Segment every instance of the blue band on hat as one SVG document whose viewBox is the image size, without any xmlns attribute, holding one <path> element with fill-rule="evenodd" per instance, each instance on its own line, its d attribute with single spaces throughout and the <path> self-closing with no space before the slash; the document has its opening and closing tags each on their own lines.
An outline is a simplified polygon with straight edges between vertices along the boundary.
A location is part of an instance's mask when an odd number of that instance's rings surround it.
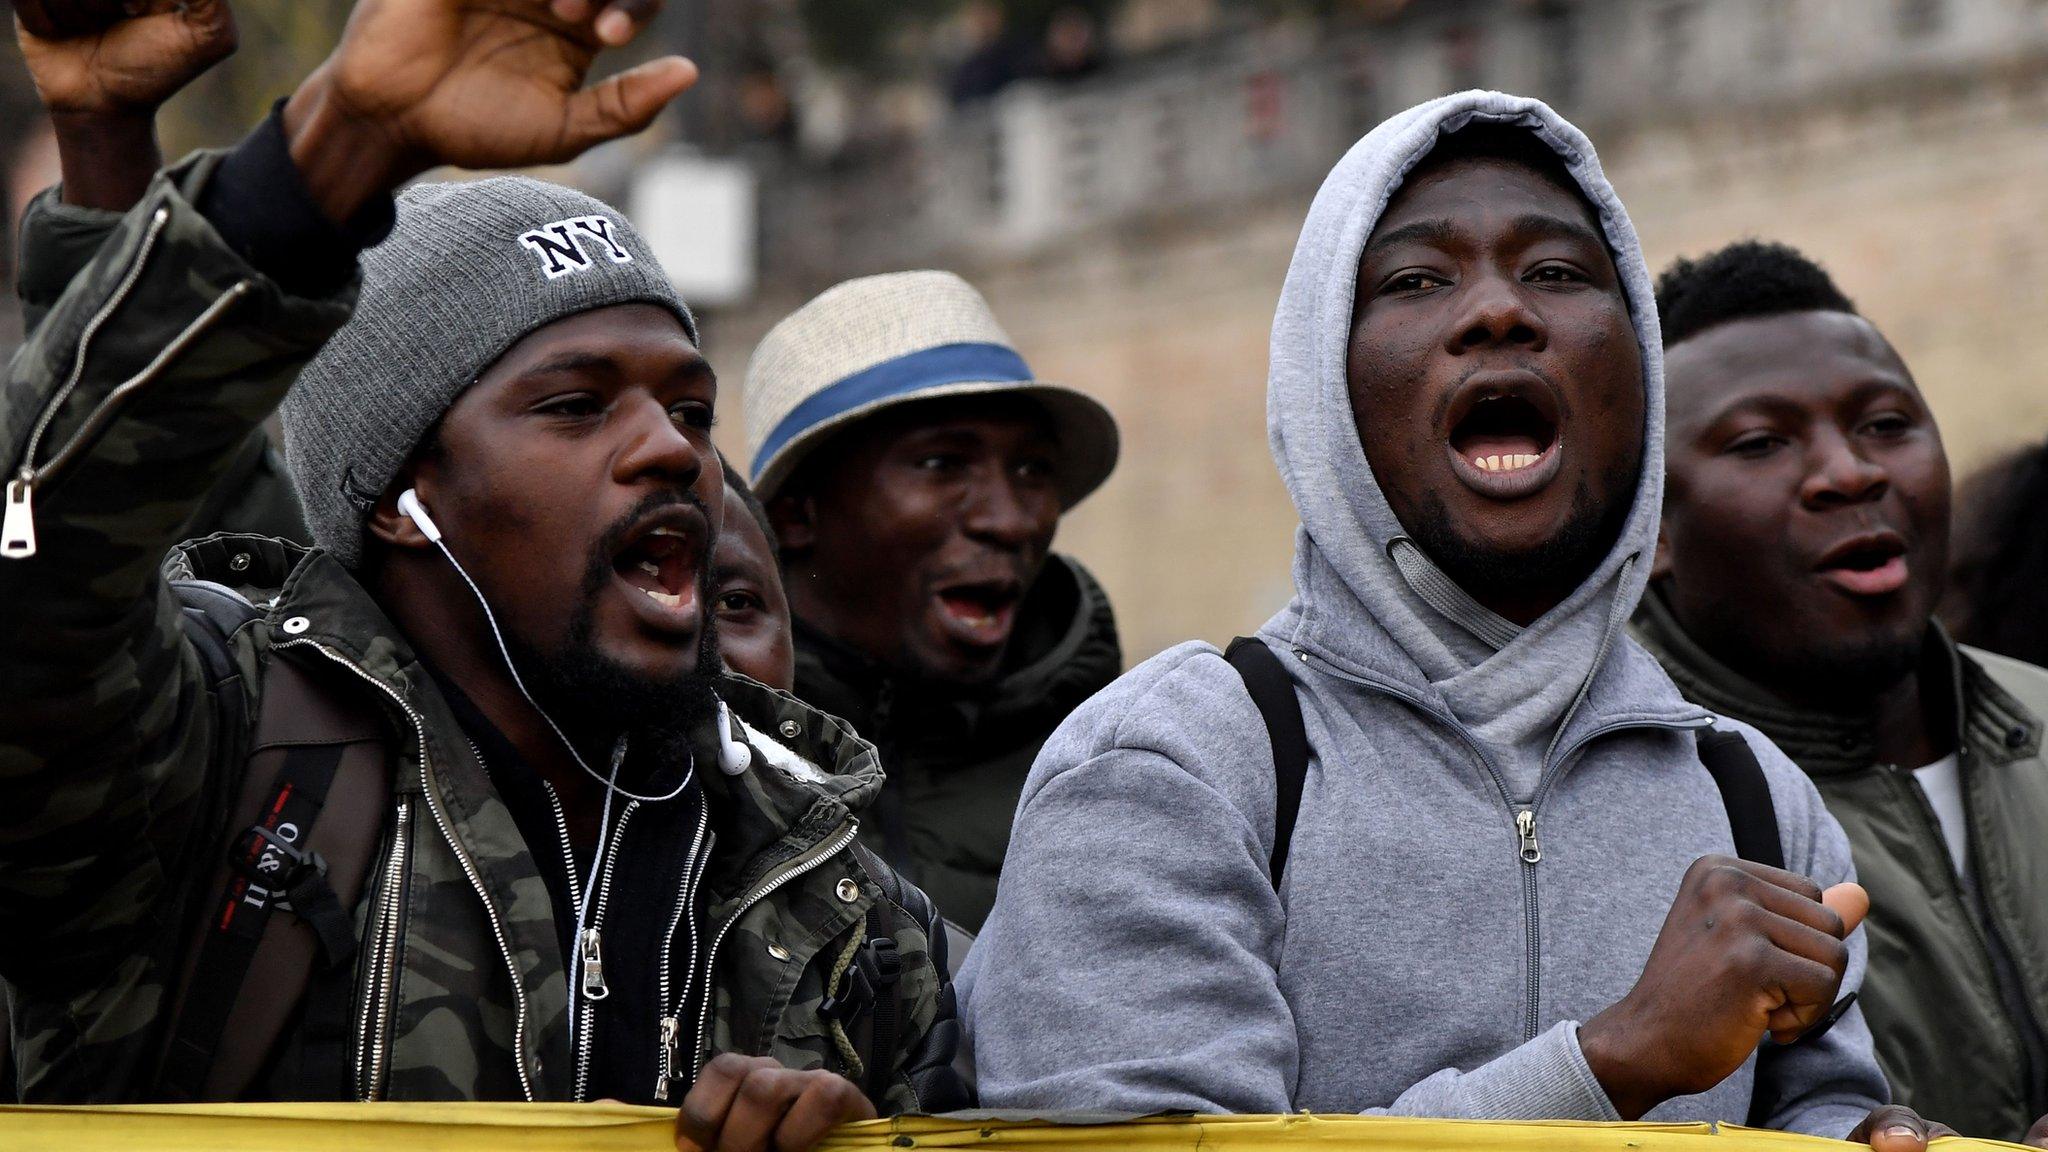
<svg viewBox="0 0 2048 1152">
<path fill-rule="evenodd" d="M 891 359 L 832 383 L 803 401 L 779 422 L 754 456 L 751 480 L 758 482 L 768 463 L 794 438 L 811 428 L 862 406 L 949 384 L 971 382 L 1029 382 L 1034 378 L 1023 357 L 1007 346 L 988 343 L 955 343 L 928 348 Z"/>
</svg>

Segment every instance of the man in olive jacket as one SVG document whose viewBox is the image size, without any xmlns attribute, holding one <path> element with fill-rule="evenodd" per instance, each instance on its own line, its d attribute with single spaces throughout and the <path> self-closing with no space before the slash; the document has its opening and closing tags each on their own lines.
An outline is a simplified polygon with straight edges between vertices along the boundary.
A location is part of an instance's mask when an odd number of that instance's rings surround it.
<svg viewBox="0 0 2048 1152">
<path fill-rule="evenodd" d="M 1807 772 L 1849 837 L 1859 879 L 1871 893 L 1869 964 L 1861 999 L 1896 1100 L 1967 1135 L 2018 1140 L 2048 1108 L 2048 836 L 2048 762 L 2041 753 L 2048 671 L 1955 644 L 1931 619 L 1946 569 L 1951 480 L 1938 429 L 1911 375 L 1894 350 L 1816 265 L 1785 246 L 1745 242 L 1669 269 L 1658 284 L 1669 396 L 1666 505 L 1651 591 L 1635 619 L 1637 633 L 1691 700 L 1760 728 Z"/>
<path fill-rule="evenodd" d="M 961 1105 L 944 940 L 929 902 L 855 845 L 861 810 L 882 782 L 872 748 L 838 721 L 719 670 L 706 590 L 724 483 L 707 436 L 717 384 L 695 349 L 693 320 L 630 225 L 599 201 L 532 180 L 415 188 L 394 209 L 389 190 L 438 162 L 480 167 L 556 162 L 645 125 L 694 75 L 670 57 L 579 89 L 598 45 L 628 41 L 654 6 L 617 3 L 566 21 L 541 2 L 473 11 L 443 0 L 365 0 L 332 58 L 245 143 L 161 174 L 7 368 L 0 446 L 9 463 L 0 589 L 0 969 L 11 995 L 21 1098 L 59 1102 L 161 1098 L 190 1075 L 173 1046 L 213 987 L 180 984 L 188 940 L 228 934 L 215 875 L 244 843 L 258 873 L 301 832 L 276 823 L 238 835 L 222 814 L 279 726 L 319 712 L 370 718 L 356 742 L 386 749 L 389 794 L 327 798 L 373 804 L 380 829 L 356 912 L 330 940 L 312 862 L 294 856 L 289 913 L 317 933 L 327 965 L 240 1097 L 680 1101 L 679 1146 L 804 1148 L 842 1119 Z M 289 457 L 320 549 L 249 536 L 213 536 L 161 557 L 248 434 L 284 398 Z M 182 605 L 195 588 L 242 611 L 229 628 Z"/>
</svg>

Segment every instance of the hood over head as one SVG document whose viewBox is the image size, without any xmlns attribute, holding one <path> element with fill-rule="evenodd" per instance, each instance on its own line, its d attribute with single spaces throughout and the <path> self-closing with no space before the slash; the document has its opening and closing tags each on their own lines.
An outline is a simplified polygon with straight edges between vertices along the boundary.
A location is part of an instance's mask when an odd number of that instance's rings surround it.
<svg viewBox="0 0 2048 1152">
<path fill-rule="evenodd" d="M 1326 179 L 1311 206 L 1284 283 L 1272 335 L 1268 404 L 1269 446 L 1301 519 L 1295 564 L 1297 641 L 1342 664 L 1368 668 L 1440 699 L 1465 726 L 1506 761 L 1519 787 L 1532 784 L 1554 738 L 1599 669 L 1646 586 L 1662 500 L 1664 415 L 1661 343 L 1650 276 L 1635 231 L 1584 134 L 1536 99 L 1470 90 L 1434 100 L 1389 118 L 1351 148 Z M 1345 371 L 1362 249 L 1392 196 L 1441 138 L 1474 123 L 1491 121 L 1526 128 L 1557 153 L 1598 217 L 1633 318 L 1643 366 L 1645 428 L 1633 506 L 1610 552 L 1574 593 L 1526 628 L 1519 628 L 1473 601 L 1413 545 L 1374 478 L 1355 426 Z M 1406 659 L 1363 639 L 1371 623 Z"/>
</svg>

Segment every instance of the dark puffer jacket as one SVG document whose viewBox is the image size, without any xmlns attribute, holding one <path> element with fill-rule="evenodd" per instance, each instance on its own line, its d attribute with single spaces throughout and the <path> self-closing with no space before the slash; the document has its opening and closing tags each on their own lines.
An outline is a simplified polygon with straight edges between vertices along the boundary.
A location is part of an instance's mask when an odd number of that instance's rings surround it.
<svg viewBox="0 0 2048 1152">
<path fill-rule="evenodd" d="M 929 894 L 948 917 L 971 931 L 978 930 L 992 905 L 1020 792 L 1039 747 L 1072 710 L 1121 673 L 1121 652 L 1111 605 L 1099 584 L 1076 561 L 1056 554 L 1049 559 L 1022 607 L 1006 668 L 993 683 L 971 687 L 933 683 L 897 674 L 797 621 L 797 696 L 846 721 L 877 746 L 888 778 L 863 829 L 864 841 Z"/>
</svg>

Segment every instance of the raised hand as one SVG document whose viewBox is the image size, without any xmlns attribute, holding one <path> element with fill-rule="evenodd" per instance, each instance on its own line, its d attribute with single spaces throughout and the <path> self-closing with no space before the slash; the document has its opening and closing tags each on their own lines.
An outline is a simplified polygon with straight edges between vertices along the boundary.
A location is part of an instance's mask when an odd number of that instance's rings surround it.
<svg viewBox="0 0 2048 1152">
<path fill-rule="evenodd" d="M 139 199 L 161 162 L 155 135 L 155 114 L 163 102 L 236 49 L 237 35 L 231 11 L 223 0 L 14 0 L 17 35 L 22 53 L 52 123 L 59 150 L 64 198 L 70 203 L 113 211 L 123 211 Z"/>
<path fill-rule="evenodd" d="M 1581 1026 L 1579 1040 L 1588 1063 L 1623 1119 L 1635 1119 L 1665 1099 L 1707 1090 L 1738 1069 L 1766 1034 L 1789 1043 L 1831 1010 L 1850 957 L 1845 940 L 1868 909 L 1868 897 L 1854 884 L 1837 885 L 1824 893 L 1812 880 L 1785 871 L 1722 856 L 1707 856 L 1689 868 L 1636 986 L 1621 1000 Z"/>
<path fill-rule="evenodd" d="M 80 20 L 76 9 L 94 7 L 51 0 L 14 0 L 19 45 L 43 104 L 52 116 L 152 116 L 163 103 L 203 72 L 236 51 L 238 31 L 226 0 L 147 0 L 126 5 L 101 4 L 112 21 Z"/>
<path fill-rule="evenodd" d="M 695 65 L 680 57 L 659 58 L 584 89 L 585 78 L 600 48 L 632 40 L 658 9 L 660 0 L 621 0 L 601 6 L 584 0 L 360 0 L 335 51 L 291 99 L 284 118 L 294 157 L 323 208 L 340 220 L 370 195 L 440 163 L 480 169 L 563 162 L 598 143 L 638 131 L 696 79 Z"/>
</svg>

